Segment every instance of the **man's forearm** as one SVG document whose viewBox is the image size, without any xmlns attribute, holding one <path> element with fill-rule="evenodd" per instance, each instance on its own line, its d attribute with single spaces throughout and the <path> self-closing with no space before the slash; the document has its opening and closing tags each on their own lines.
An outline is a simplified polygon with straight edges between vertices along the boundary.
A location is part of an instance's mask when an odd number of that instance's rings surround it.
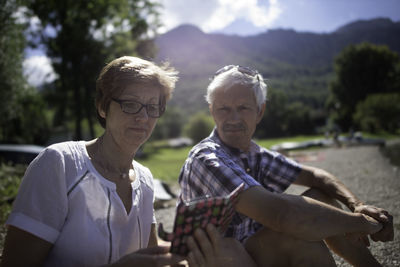
<svg viewBox="0 0 400 267">
<path fill-rule="evenodd" d="M 241 194 L 238 203 L 236 207 L 238 211 L 254 219 L 270 229 L 280 232 L 284 232 L 305 240 L 321 240 L 327 237 L 349 233 L 359 232 L 372 233 L 379 231 L 382 226 L 374 220 L 367 217 L 361 214 L 355 214 L 338 209 L 321 202 L 306 197 L 283 194 L 277 194 L 271 193 L 260 187 L 252 187 Z"/>
<path fill-rule="evenodd" d="M 343 211 L 334 207 L 308 197 L 287 195 L 282 195 L 285 199 L 288 212 L 281 216 L 281 220 L 280 224 L 283 231 L 288 232 L 297 237 L 308 240 L 321 240 L 331 236 L 342 235 L 346 233 L 373 233 L 379 231 L 381 227 L 379 223 L 372 218 L 368 219 L 365 215 Z"/>
<path fill-rule="evenodd" d="M 313 167 L 307 166 L 303 166 L 303 169 L 295 183 L 297 184 L 317 188 L 332 198 L 338 200 L 345 205 L 352 211 L 354 211 L 355 207 L 359 205 L 363 204 L 343 183 L 333 175 L 321 169 Z"/>
</svg>

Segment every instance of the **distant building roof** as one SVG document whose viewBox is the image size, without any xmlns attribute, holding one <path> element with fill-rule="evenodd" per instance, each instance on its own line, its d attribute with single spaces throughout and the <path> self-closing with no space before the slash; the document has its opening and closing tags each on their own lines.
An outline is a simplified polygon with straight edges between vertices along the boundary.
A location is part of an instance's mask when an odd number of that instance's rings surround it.
<svg viewBox="0 0 400 267">
<path fill-rule="evenodd" d="M 35 153 L 40 153 L 45 147 L 34 145 L 16 144 L 0 144 L 0 151 L 12 151 L 16 152 Z"/>
<path fill-rule="evenodd" d="M 10 162 L 14 164 L 29 164 L 45 147 L 34 145 L 12 144 L 0 144 L 0 159 L 1 161 Z"/>
</svg>

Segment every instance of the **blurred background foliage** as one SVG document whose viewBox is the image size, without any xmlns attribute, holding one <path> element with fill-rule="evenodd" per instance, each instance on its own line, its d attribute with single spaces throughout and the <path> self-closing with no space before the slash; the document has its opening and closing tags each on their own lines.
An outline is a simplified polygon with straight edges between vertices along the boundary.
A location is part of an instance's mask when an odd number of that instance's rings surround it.
<svg viewBox="0 0 400 267">
<path fill-rule="evenodd" d="M 11 205 L 16 195 L 23 175 L 27 166 L 25 165 L 12 165 L 4 163 L 0 163 L 0 249 L 3 248 L 3 245 L 6 232 L 6 228 L 4 224 L 11 210 L 12 205 Z"/>
<path fill-rule="evenodd" d="M 184 130 L 185 135 L 192 139 L 193 143 L 195 144 L 199 142 L 203 139 L 210 135 L 211 132 L 214 127 L 214 122 L 212 118 L 208 113 L 204 112 L 198 112 L 190 118 L 187 124 L 185 125 Z"/>
<path fill-rule="evenodd" d="M 400 92 L 400 26 L 387 19 L 379 19 L 350 23 L 329 34 L 300 33 L 292 30 L 273 30 L 253 36 L 241 36 L 218 34 L 206 34 L 194 26 L 184 25 L 158 36 L 157 31 L 162 23 L 159 18 L 160 5 L 148 0 L 0 0 L 0 143 L 25 143 L 45 145 L 59 141 L 89 139 L 101 134 L 102 130 L 96 120 L 94 104 L 95 81 L 101 68 L 113 58 L 124 55 L 134 55 L 160 62 L 168 59 L 180 73 L 180 79 L 165 114 L 159 121 L 152 136 L 151 141 L 187 136 L 196 142 L 208 135 L 213 124 L 204 98 L 205 90 L 215 70 L 226 64 L 237 64 L 254 67 L 262 73 L 268 85 L 268 98 L 266 112 L 257 129 L 256 138 L 267 138 L 319 134 L 332 130 L 351 131 L 361 130 L 376 133 L 399 133 L 400 116 L 397 102 Z M 27 49 L 40 48 L 51 61 L 56 79 L 36 88 L 28 84 L 22 66 Z M 38 21 L 32 28 L 31 21 Z"/>
<path fill-rule="evenodd" d="M 391 98 L 398 99 L 400 91 L 400 59 L 398 53 L 391 51 L 387 46 L 377 46 L 367 43 L 363 43 L 359 45 L 351 45 L 345 48 L 337 57 L 335 61 L 335 68 L 336 76 L 334 81 L 330 85 L 331 94 L 328 103 L 328 107 L 331 108 L 331 115 L 335 122 L 345 129 L 350 129 L 353 125 L 366 131 L 374 130 L 375 132 L 379 130 L 393 132 L 399 127 L 399 104 L 393 105 Z M 391 113 L 397 114 L 397 126 L 393 127 L 393 116 Z M 372 108 L 371 113 L 366 110 Z M 377 107 L 378 102 L 382 108 Z"/>
<path fill-rule="evenodd" d="M 64 134 L 61 138 L 81 139 L 94 137 L 96 133 L 96 115 L 94 107 L 95 81 L 99 72 L 103 66 L 114 58 L 124 55 L 137 55 L 140 50 L 141 57 L 153 57 L 155 52 L 154 44 L 148 41 L 147 35 L 154 34 L 159 25 L 157 9 L 157 5 L 145 0 L 87 0 L 83 1 L 65 0 L 1 0 L 0 5 L 0 76 L 1 80 L 0 141 L 4 143 L 33 143 L 42 145 L 48 143 L 51 135 Z M 22 66 L 25 48 L 34 48 L 41 47 L 50 59 L 57 78 L 53 82 L 37 88 L 30 88 L 23 74 Z M 28 27 L 32 18 L 39 21 L 38 25 Z"/>
<path fill-rule="evenodd" d="M 257 128 L 256 137 L 261 145 L 267 147 L 283 141 L 304 141 L 322 137 L 326 131 L 362 131 L 392 137 L 400 134 L 400 23 L 384 19 L 357 21 L 344 26 L 331 33 L 321 34 L 295 32 L 291 30 L 270 30 L 264 33 L 247 37 L 219 34 L 206 34 L 194 26 L 182 25 L 160 36 L 156 32 L 163 23 L 159 19 L 159 12 L 162 7 L 150 0 L 0 0 L 0 143 L 45 145 L 66 140 L 87 140 L 100 135 L 103 130 L 97 122 L 94 101 L 96 78 L 102 67 L 114 58 L 125 55 L 138 56 L 158 62 L 168 60 L 180 73 L 180 79 L 165 113 L 159 120 L 150 140 L 143 148 L 141 163 L 151 168 L 154 176 L 168 182 L 176 182 L 177 175 L 191 147 L 170 149 L 166 140 L 186 136 L 197 142 L 208 135 L 214 126 L 204 96 L 210 78 L 216 70 L 225 65 L 236 64 L 256 68 L 266 79 L 268 86 L 268 96 L 266 112 Z M 55 80 L 36 87 L 29 84 L 22 68 L 28 49 L 41 49 L 50 60 L 55 74 Z M 27 165 L 0 164 L 0 225 L 4 222 Z M 399 146 L 387 152 L 398 163 Z M 4 233 L 4 227 L 0 227 L 0 248 Z M 33 27 L 32 20 L 37 22 Z"/>
</svg>

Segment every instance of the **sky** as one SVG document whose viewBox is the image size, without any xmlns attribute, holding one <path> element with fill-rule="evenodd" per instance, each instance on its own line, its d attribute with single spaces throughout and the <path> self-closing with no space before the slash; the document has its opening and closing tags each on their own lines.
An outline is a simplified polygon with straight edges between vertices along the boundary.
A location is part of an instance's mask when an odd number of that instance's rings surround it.
<svg viewBox="0 0 400 267">
<path fill-rule="evenodd" d="M 235 34 L 244 36 L 257 34 L 272 29 L 291 29 L 303 32 L 328 33 L 352 21 L 371 19 L 381 17 L 389 18 L 396 22 L 400 21 L 400 0 L 154 0 L 162 5 L 160 21 L 164 24 L 160 29 L 160 33 L 164 33 L 182 24 L 194 24 L 206 33 L 216 33 Z M 30 50 L 24 62 L 24 71 L 29 83 L 35 86 L 41 85 L 45 81 L 50 82 L 56 78 L 49 60 L 41 50 L 37 51 Z"/>
<path fill-rule="evenodd" d="M 395 21 L 400 21 L 400 0 L 156 0 L 164 6 L 161 20 L 164 24 L 162 32 L 167 31 L 179 25 L 188 23 L 196 25 L 205 32 L 220 32 L 229 34 L 248 35 L 252 35 L 272 29 L 281 28 L 320 33 L 331 32 L 341 26 L 355 20 L 362 19 L 368 19 L 380 17 L 388 17 Z"/>
</svg>

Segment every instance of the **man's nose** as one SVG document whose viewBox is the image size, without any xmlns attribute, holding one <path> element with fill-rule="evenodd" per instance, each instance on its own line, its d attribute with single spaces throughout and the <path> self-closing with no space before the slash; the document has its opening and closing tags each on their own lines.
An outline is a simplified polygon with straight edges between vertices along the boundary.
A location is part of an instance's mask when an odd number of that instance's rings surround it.
<svg viewBox="0 0 400 267">
<path fill-rule="evenodd" d="M 238 111 L 233 109 L 230 114 L 230 119 L 231 121 L 235 121 L 240 120 L 240 115 Z"/>
</svg>

